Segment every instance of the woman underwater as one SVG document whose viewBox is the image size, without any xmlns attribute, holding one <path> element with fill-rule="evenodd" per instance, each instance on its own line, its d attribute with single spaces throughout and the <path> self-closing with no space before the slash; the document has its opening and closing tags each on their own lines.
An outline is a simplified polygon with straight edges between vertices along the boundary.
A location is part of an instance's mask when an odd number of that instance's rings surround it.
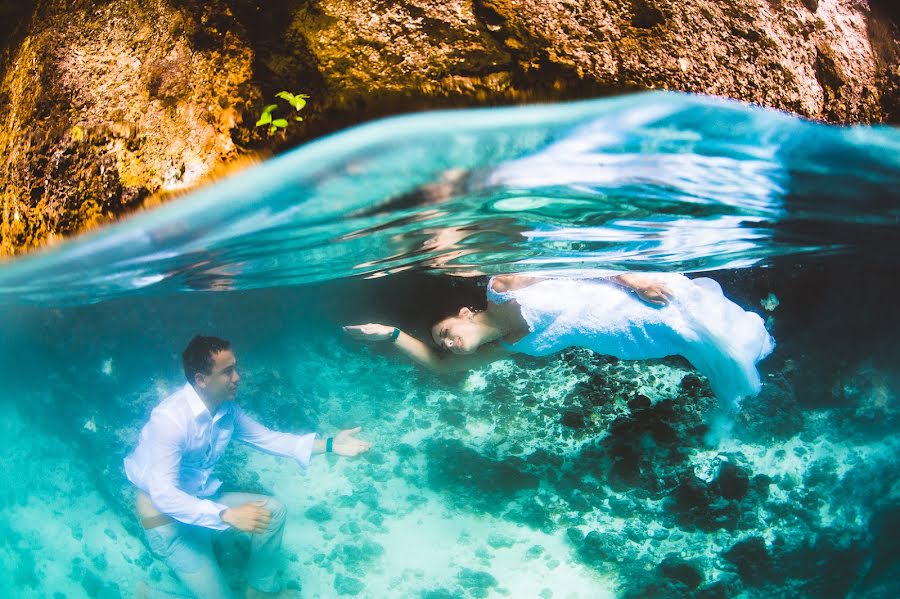
<svg viewBox="0 0 900 599">
<path fill-rule="evenodd" d="M 762 384 L 755 364 L 770 353 L 775 345 L 759 315 L 746 311 L 726 298 L 717 282 L 707 278 L 690 279 L 675 273 L 632 274 L 584 279 L 510 275 L 495 276 L 488 282 L 486 311 L 476 311 L 463 307 L 456 314 L 438 321 L 431 329 L 432 340 L 442 352 L 396 328 L 373 323 L 343 327 L 354 338 L 369 341 L 391 341 L 407 356 L 437 373 L 475 368 L 517 352 L 544 357 L 570 347 L 584 347 L 598 353 L 629 360 L 650 359 L 680 354 L 709 379 L 711 387 L 723 406 L 736 406 L 741 398 L 758 394 Z"/>
</svg>

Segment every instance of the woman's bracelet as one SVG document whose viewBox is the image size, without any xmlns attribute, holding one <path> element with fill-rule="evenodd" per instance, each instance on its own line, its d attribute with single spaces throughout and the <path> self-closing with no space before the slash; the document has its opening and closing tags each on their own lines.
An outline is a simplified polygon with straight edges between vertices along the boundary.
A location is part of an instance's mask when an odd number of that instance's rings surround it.
<svg viewBox="0 0 900 599">
<path fill-rule="evenodd" d="M 392 342 L 396 342 L 401 332 L 399 328 L 395 327 L 392 332 L 390 336 L 390 341 Z"/>
<path fill-rule="evenodd" d="M 333 437 L 329 437 L 326 441 L 326 453 L 330 453 L 333 452 Z"/>
</svg>

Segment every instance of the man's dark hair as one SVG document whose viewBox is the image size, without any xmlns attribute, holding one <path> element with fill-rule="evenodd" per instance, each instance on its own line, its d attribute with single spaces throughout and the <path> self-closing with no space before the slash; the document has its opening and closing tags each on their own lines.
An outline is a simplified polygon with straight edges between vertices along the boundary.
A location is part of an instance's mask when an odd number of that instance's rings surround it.
<svg viewBox="0 0 900 599">
<path fill-rule="evenodd" d="M 230 342 L 217 337 L 196 335 L 189 343 L 182 354 L 182 361 L 184 372 L 188 382 L 194 384 L 196 373 L 211 374 L 214 362 L 213 357 L 218 352 L 231 349 Z"/>
</svg>

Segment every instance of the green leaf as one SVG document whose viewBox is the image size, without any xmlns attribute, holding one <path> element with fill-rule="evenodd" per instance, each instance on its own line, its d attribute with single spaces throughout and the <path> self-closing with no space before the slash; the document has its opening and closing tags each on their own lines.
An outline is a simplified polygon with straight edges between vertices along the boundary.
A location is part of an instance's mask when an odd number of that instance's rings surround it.
<svg viewBox="0 0 900 599">
<path fill-rule="evenodd" d="M 275 95 L 285 100 L 298 111 L 305 107 L 306 103 L 305 99 L 310 97 L 306 94 L 292 94 L 286 91 L 282 91 Z"/>
<path fill-rule="evenodd" d="M 275 127 L 285 128 L 288 124 L 288 120 L 281 118 L 283 119 L 276 119 L 272 121 L 272 126 Z"/>
<path fill-rule="evenodd" d="M 272 112 L 279 107 L 277 104 L 271 104 L 265 106 L 262 111 L 261 115 L 259 119 L 256 123 L 256 126 L 263 126 L 271 123 L 272 119 Z"/>
<path fill-rule="evenodd" d="M 299 116 L 296 116 L 295 119 L 295 121 L 303 121 L 303 117 Z"/>
</svg>

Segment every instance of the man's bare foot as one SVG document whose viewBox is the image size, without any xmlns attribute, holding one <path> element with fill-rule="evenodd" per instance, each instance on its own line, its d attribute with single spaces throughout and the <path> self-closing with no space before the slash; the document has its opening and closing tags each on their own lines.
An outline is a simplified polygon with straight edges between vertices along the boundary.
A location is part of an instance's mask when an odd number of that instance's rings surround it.
<svg viewBox="0 0 900 599">
<path fill-rule="evenodd" d="M 300 599 L 301 597 L 300 591 L 292 589 L 283 589 L 282 591 L 271 593 L 261 591 L 247 586 L 246 595 L 246 599 Z"/>
</svg>

